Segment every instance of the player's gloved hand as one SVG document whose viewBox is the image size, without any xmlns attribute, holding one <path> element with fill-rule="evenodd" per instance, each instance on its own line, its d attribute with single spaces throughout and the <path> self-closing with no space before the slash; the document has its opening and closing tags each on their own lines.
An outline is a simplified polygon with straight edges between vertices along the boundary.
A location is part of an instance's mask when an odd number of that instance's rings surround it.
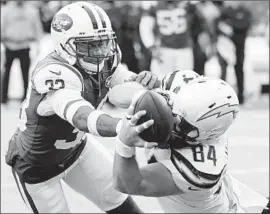
<svg viewBox="0 0 270 214">
<path fill-rule="evenodd" d="M 139 73 L 139 74 L 131 76 L 127 81 L 126 79 L 127 83 L 129 81 L 135 81 L 141 84 L 145 87 L 146 87 L 150 90 L 154 88 L 158 88 L 159 87 L 161 83 L 157 76 L 152 73 L 153 72 L 147 71 L 143 71 Z"/>
<path fill-rule="evenodd" d="M 132 147 L 139 147 L 152 148 L 157 146 L 159 145 L 155 142 L 147 142 L 141 139 L 139 135 L 142 132 L 154 124 L 154 120 L 149 120 L 143 123 L 144 124 L 137 125 L 138 120 L 147 113 L 146 112 L 145 110 L 137 112 L 134 116 L 134 108 L 139 98 L 143 93 L 144 92 L 142 92 L 135 94 L 132 100 L 131 104 L 127 111 L 126 117 L 123 120 L 120 131 L 119 131 L 117 136 L 121 142 L 127 146 Z"/>
</svg>

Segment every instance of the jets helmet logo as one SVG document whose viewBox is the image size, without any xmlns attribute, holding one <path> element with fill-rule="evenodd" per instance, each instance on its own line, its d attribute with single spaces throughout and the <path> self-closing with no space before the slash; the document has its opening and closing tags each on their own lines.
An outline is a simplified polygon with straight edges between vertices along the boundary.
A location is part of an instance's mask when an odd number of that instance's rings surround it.
<svg viewBox="0 0 270 214">
<path fill-rule="evenodd" d="M 68 30 L 72 27 L 73 23 L 73 21 L 70 16 L 69 16 L 66 14 L 59 14 L 55 16 L 52 22 L 52 27 L 55 31 L 59 32 L 63 32 Z"/>
<path fill-rule="evenodd" d="M 197 122 L 208 118 L 211 117 L 216 116 L 216 118 L 218 118 L 231 113 L 233 114 L 233 118 L 235 118 L 239 110 L 239 105 L 237 104 L 231 105 L 228 103 L 221 106 L 215 108 L 206 113 L 200 117 L 197 121 Z"/>
</svg>

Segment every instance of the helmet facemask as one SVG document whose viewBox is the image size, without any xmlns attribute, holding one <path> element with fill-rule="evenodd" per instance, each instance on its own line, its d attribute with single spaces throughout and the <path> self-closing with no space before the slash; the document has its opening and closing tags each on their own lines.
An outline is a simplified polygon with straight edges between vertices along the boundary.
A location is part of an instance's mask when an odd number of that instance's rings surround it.
<svg viewBox="0 0 270 214">
<path fill-rule="evenodd" d="M 199 143 L 196 141 L 199 136 L 199 129 L 188 122 L 185 118 L 185 112 L 183 108 L 181 102 L 177 97 L 176 93 L 170 91 L 162 90 L 155 90 L 164 97 L 168 105 L 172 109 L 172 113 L 174 117 L 174 127 L 170 138 L 167 144 L 169 144 L 171 148 L 178 149 L 182 148 L 189 145 L 195 145 Z"/>
<path fill-rule="evenodd" d="M 104 61 L 114 56 L 117 50 L 116 39 L 115 33 L 110 34 L 96 36 L 84 37 L 70 37 L 66 43 L 65 49 L 63 46 L 64 50 L 77 59 L 78 66 L 82 68 L 85 72 L 91 74 L 91 75 L 95 74 L 100 73 L 104 65 Z M 69 48 L 72 51 L 68 51 Z"/>
<path fill-rule="evenodd" d="M 188 122 L 185 118 L 180 115 L 178 115 L 174 114 L 175 118 L 174 128 L 173 129 L 170 141 L 169 142 L 169 143 L 172 148 L 179 149 L 189 145 L 194 145 L 198 144 L 197 139 L 199 136 L 199 129 Z"/>
</svg>

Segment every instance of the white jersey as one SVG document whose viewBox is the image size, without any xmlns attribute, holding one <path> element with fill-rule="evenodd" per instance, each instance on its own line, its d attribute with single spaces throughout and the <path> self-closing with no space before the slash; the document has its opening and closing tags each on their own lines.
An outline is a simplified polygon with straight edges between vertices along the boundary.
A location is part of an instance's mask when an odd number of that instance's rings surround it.
<svg viewBox="0 0 270 214">
<path fill-rule="evenodd" d="M 182 194 L 158 198 L 158 199 L 165 213 L 193 212 L 191 213 L 203 212 L 212 213 L 229 212 L 231 206 L 224 186 L 223 179 L 226 174 L 228 159 L 227 136 L 225 135 L 214 145 L 199 145 L 195 147 L 187 147 L 177 150 L 167 150 L 155 149 L 152 151 L 157 161 L 163 164 L 171 173 L 175 183 L 184 193 Z"/>
</svg>

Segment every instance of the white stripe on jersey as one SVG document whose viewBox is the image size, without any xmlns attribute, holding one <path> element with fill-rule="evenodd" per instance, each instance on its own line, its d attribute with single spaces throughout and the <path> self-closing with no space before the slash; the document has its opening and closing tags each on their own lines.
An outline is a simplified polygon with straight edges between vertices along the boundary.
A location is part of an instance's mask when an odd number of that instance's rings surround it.
<svg viewBox="0 0 270 214">
<path fill-rule="evenodd" d="M 75 113 L 74 110 L 69 113 L 68 110 L 71 105 L 72 108 L 72 103 L 73 101 L 75 105 L 78 102 L 80 102 L 80 106 L 89 106 L 89 103 L 93 109 L 92 105 L 88 102 L 84 100 L 81 96 L 80 92 L 70 89 L 60 89 L 62 90 L 55 91 L 52 93 L 48 94 L 48 101 L 56 114 L 65 120 L 67 119 L 66 116 L 68 116 L 70 120 L 71 117 L 71 112 L 73 112 Z M 75 106 L 78 107 L 78 105 Z"/>
</svg>

